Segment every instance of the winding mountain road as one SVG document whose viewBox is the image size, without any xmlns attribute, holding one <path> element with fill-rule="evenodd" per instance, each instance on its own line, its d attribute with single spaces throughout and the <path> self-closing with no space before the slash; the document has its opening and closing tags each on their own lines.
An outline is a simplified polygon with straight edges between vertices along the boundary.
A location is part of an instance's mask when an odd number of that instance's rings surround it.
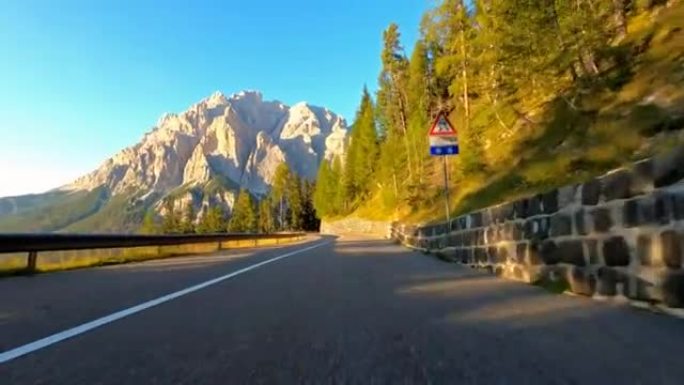
<svg viewBox="0 0 684 385">
<path fill-rule="evenodd" d="M 600 303 L 584 298 L 550 294 L 539 288 L 508 281 L 416 253 L 378 239 L 312 237 L 306 243 L 279 248 L 225 252 L 214 256 L 197 256 L 0 280 L 0 384 L 482 384 L 494 383 L 583 384 L 599 383 L 684 384 L 684 321 L 617 305 Z"/>
</svg>

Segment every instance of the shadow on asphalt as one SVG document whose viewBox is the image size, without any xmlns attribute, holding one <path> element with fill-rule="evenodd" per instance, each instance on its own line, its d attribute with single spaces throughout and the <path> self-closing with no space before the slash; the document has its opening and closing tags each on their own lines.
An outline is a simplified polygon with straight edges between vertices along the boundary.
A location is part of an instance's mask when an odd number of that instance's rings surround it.
<svg viewBox="0 0 684 385">
<path fill-rule="evenodd" d="M 672 378 L 671 368 L 677 368 L 678 375 L 684 375 L 684 369 L 679 358 L 684 352 L 684 322 L 680 319 L 631 308 L 623 304 L 602 302 L 585 297 L 553 294 L 543 289 L 523 283 L 507 280 L 457 264 L 447 263 L 434 257 L 405 249 L 388 241 L 341 241 L 334 246 L 342 261 L 353 265 L 357 259 L 365 259 L 372 270 L 369 274 L 385 281 L 375 287 L 391 290 L 388 301 L 397 301 L 402 307 L 413 310 L 404 315 L 409 318 L 417 314 L 425 318 L 415 321 L 417 325 L 439 328 L 446 338 L 453 338 L 456 344 L 463 333 L 483 334 L 495 339 L 507 339 L 517 351 L 501 352 L 501 356 L 527 354 L 538 354 L 540 363 L 549 358 L 565 363 L 563 367 L 578 371 L 596 372 L 598 380 L 604 374 L 616 371 L 633 372 L 634 378 L 649 378 L 657 382 Z M 391 262 L 393 275 L 381 274 L 379 270 L 388 268 Z"/>
</svg>

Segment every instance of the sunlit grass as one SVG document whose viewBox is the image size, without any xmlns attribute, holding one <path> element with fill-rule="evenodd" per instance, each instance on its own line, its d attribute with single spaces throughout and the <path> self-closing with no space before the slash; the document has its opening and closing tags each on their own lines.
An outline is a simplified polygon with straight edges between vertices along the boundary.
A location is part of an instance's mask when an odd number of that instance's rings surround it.
<svg viewBox="0 0 684 385">
<path fill-rule="evenodd" d="M 38 272 L 47 272 L 135 262 L 181 256 L 216 253 L 221 250 L 272 246 L 296 242 L 300 238 L 292 238 L 282 239 L 268 238 L 256 240 L 238 240 L 216 243 L 202 243 L 165 246 L 152 246 L 128 248 L 52 251 L 38 253 L 37 266 Z M 25 273 L 28 253 L 14 253 L 10 254 L 0 254 L 0 276 L 13 275 Z"/>
<path fill-rule="evenodd" d="M 679 143 L 684 143 L 684 5 L 678 4 L 673 7 L 639 15 L 631 21 L 627 37 L 611 48 L 619 52 L 627 47 L 639 47 L 641 51 L 627 67 L 617 67 L 607 72 L 589 89 L 548 88 L 546 96 L 539 93 L 521 98 L 518 108 L 528 116 L 523 120 L 504 107 L 495 110 L 487 101 L 473 101 L 474 116 L 470 124 L 482 131 L 485 152 L 480 159 L 484 166 L 482 171 L 452 172 L 450 190 L 452 217 L 495 204 L 542 192 L 571 183 L 579 183 L 618 167 L 626 166 L 639 159 L 667 151 Z M 421 192 L 420 202 L 407 211 L 408 202 L 398 202 L 396 211 L 383 207 L 375 196 L 353 214 L 362 217 L 410 222 L 442 221 L 445 216 L 444 200 L 442 192 L 441 160 L 434 160 L 429 186 Z M 453 170 L 460 170 L 461 157 L 450 160 Z M 454 120 L 457 125 L 463 125 L 457 116 Z"/>
</svg>

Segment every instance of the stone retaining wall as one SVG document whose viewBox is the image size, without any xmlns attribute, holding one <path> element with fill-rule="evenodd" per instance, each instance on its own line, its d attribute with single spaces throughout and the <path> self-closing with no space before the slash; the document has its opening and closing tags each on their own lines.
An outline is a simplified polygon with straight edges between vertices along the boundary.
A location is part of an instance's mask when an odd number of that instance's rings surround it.
<svg viewBox="0 0 684 385">
<path fill-rule="evenodd" d="M 618 169 L 582 184 L 568 186 L 545 193 L 492 207 L 458 217 L 449 223 L 415 227 L 394 224 L 392 228 L 393 237 L 410 246 L 435 252 L 447 259 L 476 267 L 485 268 L 499 275 L 528 282 L 561 282 L 575 293 L 592 296 L 624 296 L 631 299 L 663 304 L 670 307 L 684 307 L 684 271 L 682 267 L 684 248 L 684 147 L 680 147 L 669 154 L 641 161 L 626 169 Z"/>
<path fill-rule="evenodd" d="M 320 232 L 323 234 L 342 235 L 347 234 L 364 234 L 373 235 L 386 238 L 389 238 L 391 226 L 389 222 L 367 220 L 363 219 L 350 217 L 336 221 L 322 220 Z"/>
</svg>

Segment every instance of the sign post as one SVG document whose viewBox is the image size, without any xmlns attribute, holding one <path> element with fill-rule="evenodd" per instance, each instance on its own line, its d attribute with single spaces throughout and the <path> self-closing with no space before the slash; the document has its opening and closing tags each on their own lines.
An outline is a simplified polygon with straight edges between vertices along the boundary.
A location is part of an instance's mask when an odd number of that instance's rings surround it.
<svg viewBox="0 0 684 385">
<path fill-rule="evenodd" d="M 436 118 L 429 132 L 430 148 L 430 154 L 433 156 L 439 156 L 443 158 L 444 192 L 445 199 L 446 221 L 450 224 L 450 206 L 448 182 L 447 156 L 455 156 L 459 154 L 459 149 L 457 132 L 449 121 L 445 113 L 441 111 Z"/>
</svg>

